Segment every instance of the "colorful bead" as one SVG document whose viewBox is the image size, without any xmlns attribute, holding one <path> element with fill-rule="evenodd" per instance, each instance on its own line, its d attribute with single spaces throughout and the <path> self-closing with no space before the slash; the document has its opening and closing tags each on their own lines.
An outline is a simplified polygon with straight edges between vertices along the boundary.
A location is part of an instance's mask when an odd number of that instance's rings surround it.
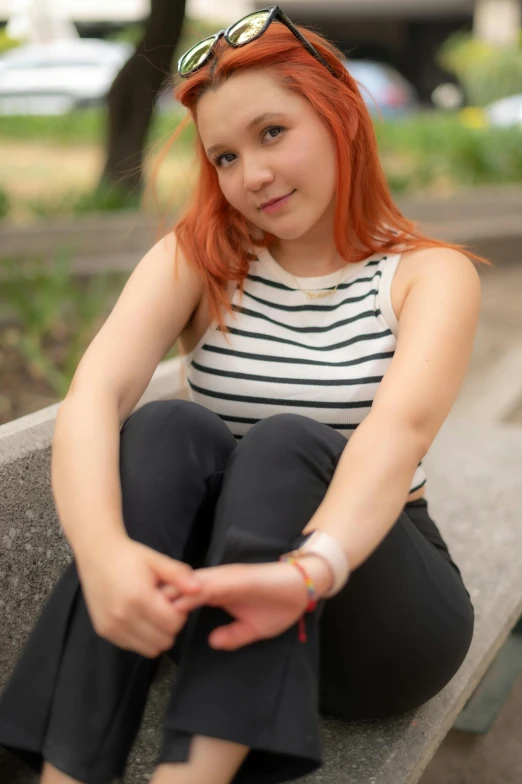
<svg viewBox="0 0 522 784">
<path fill-rule="evenodd" d="M 309 597 L 309 601 L 304 613 L 312 612 L 317 607 L 317 593 L 313 581 L 304 568 L 294 556 L 283 555 L 278 560 L 289 563 L 297 567 L 305 579 L 305 583 Z M 299 620 L 299 638 L 300 642 L 306 642 L 306 636 L 304 614 Z"/>
</svg>

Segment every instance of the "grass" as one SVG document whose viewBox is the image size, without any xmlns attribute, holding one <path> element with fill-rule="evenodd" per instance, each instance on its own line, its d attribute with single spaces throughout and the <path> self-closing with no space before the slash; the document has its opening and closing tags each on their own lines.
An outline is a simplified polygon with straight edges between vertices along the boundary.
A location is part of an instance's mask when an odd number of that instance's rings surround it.
<svg viewBox="0 0 522 784">
<path fill-rule="evenodd" d="M 50 217 L 57 217 L 102 210 L 135 209 L 140 203 L 130 198 L 122 199 L 115 186 L 106 193 L 97 192 L 98 179 L 104 163 L 104 116 L 100 110 L 88 110 L 61 117 L 3 117 L 0 130 L 0 216 L 19 224 Z M 158 191 L 161 204 L 167 204 L 172 197 L 174 208 L 185 198 L 189 189 L 192 167 L 192 145 L 193 131 L 189 128 L 182 133 L 172 152 L 167 155 L 160 168 L 158 176 Z M 153 125 L 146 150 L 145 170 L 149 173 L 151 164 L 168 137 L 177 127 L 182 116 L 180 111 L 158 114 Z"/>
<path fill-rule="evenodd" d="M 140 203 L 121 199 L 114 189 L 108 194 L 95 191 L 104 159 L 105 115 L 103 109 L 91 109 L 72 113 L 63 117 L 3 117 L 0 132 L 0 168 L 2 175 L 0 186 L 0 214 L 16 222 L 102 210 L 135 209 Z M 477 185 L 522 182 L 522 135 L 520 129 L 498 129 L 486 127 L 480 113 L 468 110 L 458 113 L 427 112 L 399 120 L 376 122 L 375 127 L 382 164 L 392 191 L 397 194 L 423 191 L 442 194 Z M 171 200 L 174 208 L 182 204 L 190 188 L 194 128 L 188 126 L 161 164 L 158 179 L 158 194 L 162 206 Z M 174 132 L 184 114 L 184 109 L 155 113 L 146 149 L 146 171 L 168 137 Z"/>
<path fill-rule="evenodd" d="M 434 189 L 445 183 L 452 187 L 518 182 L 522 181 L 522 133 L 518 128 L 502 129 L 477 125 L 463 121 L 465 115 L 433 113 L 419 115 L 414 118 L 385 123 L 375 127 L 382 161 L 392 189 L 398 192 Z"/>
<path fill-rule="evenodd" d="M 0 169 L 3 175 L 0 190 L 0 213 L 44 218 L 95 209 L 121 206 L 112 194 L 103 198 L 113 200 L 102 204 L 92 193 L 103 161 L 104 115 L 100 110 L 88 110 L 61 117 L 3 117 L 0 129 Z M 109 313 L 125 282 L 122 276 L 104 276 L 83 285 L 71 276 L 67 258 L 56 257 L 52 274 L 37 274 L 31 283 L 16 276 L 16 260 L 12 260 L 13 277 L 9 283 L 3 281 L 0 293 L 0 309 L 13 313 L 14 325 L 0 331 L 0 356 L 17 355 L 28 372 L 27 384 L 42 385 L 59 399 L 64 395 L 81 356 Z M 453 190 L 464 185 L 522 181 L 522 135 L 520 130 L 497 130 L 466 122 L 466 115 L 430 113 L 392 122 L 375 123 L 382 164 L 394 192 Z M 159 187 L 163 193 L 174 192 L 181 202 L 185 196 L 191 163 L 190 153 L 193 131 L 189 128 L 165 160 L 160 171 Z M 181 113 L 156 114 L 151 131 L 149 147 L 164 139 L 178 126 Z M 7 378 L 4 372 L 0 385 L 13 391 L 8 404 L 14 406 L 21 381 Z M 165 358 L 176 356 L 176 345 Z M 9 264 L 8 259 L 0 259 L 0 266 Z"/>
<path fill-rule="evenodd" d="M 66 115 L 54 116 L 2 116 L 0 131 L 0 139 L 33 142 L 46 142 L 63 145 L 72 144 L 103 144 L 106 134 L 106 114 L 104 109 L 100 107 L 74 111 Z M 167 112 L 157 112 L 154 116 L 151 128 L 150 141 L 153 142 L 165 136 L 176 128 L 183 116 L 185 110 L 181 107 Z M 181 140 L 181 144 L 189 144 L 191 137 L 191 132 L 184 134 Z"/>
<path fill-rule="evenodd" d="M 2 284 L 0 288 L 0 310 L 7 318 L 0 326 L 0 387 L 16 396 L 19 380 L 10 377 L 9 367 L 22 364 L 28 372 L 24 384 L 62 399 L 66 394 L 77 366 L 86 349 L 109 315 L 128 278 L 128 273 L 107 272 L 84 278 L 72 275 L 70 254 L 63 251 L 56 253 L 48 264 L 43 257 L 32 258 L 30 278 L 24 276 L 29 264 L 20 265 L 19 259 L 12 257 L 0 258 L 0 268 L 2 272 Z M 178 355 L 178 346 L 174 345 L 163 359 L 169 359 Z M 13 408 L 9 399 L 3 401 L 3 405 Z M 0 394 L 0 414 L 4 395 Z"/>
<path fill-rule="evenodd" d="M 99 143 L 105 134 L 105 113 L 98 109 L 87 109 L 58 116 L 3 116 L 0 128 L 0 139 L 7 140 L 38 142 L 51 142 L 55 144 L 88 144 Z"/>
</svg>

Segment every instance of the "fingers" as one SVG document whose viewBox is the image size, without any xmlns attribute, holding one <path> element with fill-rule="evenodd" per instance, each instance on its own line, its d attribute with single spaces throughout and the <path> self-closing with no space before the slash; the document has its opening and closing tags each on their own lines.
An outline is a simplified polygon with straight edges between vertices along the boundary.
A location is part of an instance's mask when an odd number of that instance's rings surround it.
<svg viewBox="0 0 522 784">
<path fill-rule="evenodd" d="M 162 589 L 153 593 L 148 602 L 143 608 L 143 613 L 141 617 L 147 620 L 162 630 L 170 634 L 177 634 L 186 622 L 186 612 L 181 608 L 176 607 L 173 601 L 168 598 L 168 592 Z"/>
<path fill-rule="evenodd" d="M 243 620 L 240 620 L 217 628 L 209 635 L 208 642 L 211 647 L 222 650 L 235 650 L 245 645 L 252 643 L 260 638 L 259 632 L 253 627 L 249 625 Z"/>
<path fill-rule="evenodd" d="M 162 585 L 161 590 L 164 596 L 171 601 L 181 596 L 182 592 L 176 586 L 170 585 Z"/>
<path fill-rule="evenodd" d="M 187 613 L 201 606 L 206 605 L 216 606 L 225 602 L 242 597 L 241 585 L 230 585 L 226 574 L 217 572 L 220 567 L 212 567 L 212 568 L 197 570 L 200 581 L 200 589 L 196 594 L 188 595 L 181 595 L 172 601 L 172 606 L 180 612 Z"/>
<path fill-rule="evenodd" d="M 199 590 L 200 586 L 193 569 L 189 565 L 157 552 L 153 554 L 154 562 L 154 570 L 163 582 L 174 586 L 186 593 L 193 593 Z"/>
<path fill-rule="evenodd" d="M 124 637 L 125 643 L 122 647 L 133 650 L 149 658 L 154 658 L 171 649 L 179 632 L 185 624 L 188 616 L 172 607 L 172 603 L 164 596 L 157 595 L 143 609 L 143 614 L 138 614 L 132 619 L 132 624 Z"/>
<path fill-rule="evenodd" d="M 197 596 L 182 596 L 171 602 L 173 608 L 182 613 L 188 613 L 195 609 L 208 603 L 206 596 L 203 592 L 199 592 Z"/>
<path fill-rule="evenodd" d="M 155 658 L 171 648 L 174 643 L 175 635 L 166 632 L 161 630 L 155 625 L 146 619 L 136 617 L 130 626 L 122 627 L 108 635 L 102 635 L 115 645 L 123 649 L 132 651 L 149 658 Z"/>
<path fill-rule="evenodd" d="M 201 568 L 194 571 L 194 575 L 200 583 L 199 591 L 190 595 L 181 595 L 172 602 L 173 606 L 181 612 L 189 612 L 201 606 L 206 605 L 216 606 L 231 601 L 239 601 L 247 597 L 255 585 L 249 569 L 242 564 L 228 564 L 211 567 Z"/>
<path fill-rule="evenodd" d="M 159 629 L 152 623 L 143 620 L 136 624 L 134 631 L 134 637 L 138 639 L 141 643 L 143 654 L 150 658 L 154 658 L 158 656 L 162 653 L 170 649 L 174 643 L 175 636 Z"/>
</svg>

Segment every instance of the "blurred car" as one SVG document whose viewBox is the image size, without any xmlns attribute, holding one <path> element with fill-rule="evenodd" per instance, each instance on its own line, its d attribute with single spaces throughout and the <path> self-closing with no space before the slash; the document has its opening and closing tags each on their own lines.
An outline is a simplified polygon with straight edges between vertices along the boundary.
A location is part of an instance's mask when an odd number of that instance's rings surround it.
<svg viewBox="0 0 522 784">
<path fill-rule="evenodd" d="M 361 94 L 367 107 L 372 115 L 378 115 L 378 109 L 384 118 L 402 116 L 417 111 L 419 107 L 419 100 L 415 89 L 397 70 L 386 64 L 370 60 L 345 60 L 345 66 L 352 77 L 358 82 Z"/>
<path fill-rule="evenodd" d="M 133 47 L 127 43 L 105 41 L 101 39 L 84 39 L 78 38 L 35 44 L 26 44 L 7 51 L 0 59 L 0 114 L 9 115 L 62 114 L 74 109 L 103 103 L 113 80 L 133 51 Z"/>
<path fill-rule="evenodd" d="M 490 125 L 498 127 L 518 127 L 522 130 L 522 94 L 515 95 L 500 99 L 490 104 L 484 109 L 484 113 Z"/>
</svg>

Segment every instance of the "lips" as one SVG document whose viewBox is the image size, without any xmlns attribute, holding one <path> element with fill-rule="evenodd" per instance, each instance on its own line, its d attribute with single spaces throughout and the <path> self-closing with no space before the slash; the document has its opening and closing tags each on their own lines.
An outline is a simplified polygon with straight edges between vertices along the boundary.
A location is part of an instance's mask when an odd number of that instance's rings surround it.
<svg viewBox="0 0 522 784">
<path fill-rule="evenodd" d="M 295 191 L 293 191 L 278 197 L 276 197 L 260 205 L 259 209 L 264 209 L 264 208 L 281 200 L 292 194 Z"/>
</svg>

